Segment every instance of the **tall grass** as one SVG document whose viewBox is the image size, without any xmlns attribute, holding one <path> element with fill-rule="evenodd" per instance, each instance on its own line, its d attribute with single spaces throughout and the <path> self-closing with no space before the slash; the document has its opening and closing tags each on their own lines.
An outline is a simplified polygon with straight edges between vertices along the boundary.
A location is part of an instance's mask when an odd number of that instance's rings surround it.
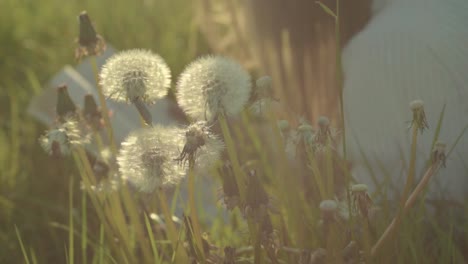
<svg viewBox="0 0 468 264">
<path fill-rule="evenodd" d="M 6 129 L 0 131 L 0 139 L 6 147 L 0 153 L 2 159 L 1 168 L 9 173 L 1 179 L 0 207 L 4 229 L 0 229 L 1 241 L 7 253 L 0 253 L 0 262 L 9 263 L 218 263 L 320 263 L 321 259 L 329 263 L 352 263 L 363 260 L 367 263 L 461 263 L 464 253 L 454 233 L 466 241 L 468 228 L 451 219 L 447 228 L 444 221 L 436 221 L 424 210 L 409 210 L 440 165 L 440 159 L 432 164 L 424 178 L 412 192 L 411 172 L 402 201 L 402 208 L 396 215 L 396 225 L 390 222 L 398 211 L 392 201 L 383 202 L 381 213 L 374 217 L 359 211 L 360 201 L 349 190 L 350 180 L 348 167 L 342 157 L 334 150 L 336 137 L 331 127 L 320 128 L 313 132 L 324 136 L 319 150 L 311 150 L 306 143 L 307 124 L 296 128 L 290 121 L 290 131 L 280 130 L 277 125 L 277 117 L 266 109 L 265 117 L 259 118 L 244 110 L 238 118 L 229 118 L 221 114 L 218 120 L 218 131 L 226 146 L 226 155 L 211 175 L 224 195 L 221 199 L 238 198 L 236 207 L 231 210 L 218 206 L 219 215 L 206 214 L 196 197 L 197 193 L 213 191 L 199 185 L 192 170 L 188 175 L 188 200 L 182 200 L 177 191 L 171 196 L 164 190 L 156 190 L 154 194 L 146 196 L 123 184 L 118 189 L 104 192 L 93 190 L 100 180 L 95 174 L 85 149 L 80 147 L 74 149 L 72 157 L 68 159 L 47 158 L 37 147 L 38 127 L 26 117 L 22 107 L 33 92 L 40 91 L 39 83 L 63 64 L 71 61 L 73 35 L 68 33 L 57 46 L 45 46 L 44 42 L 34 55 L 22 55 L 37 71 L 24 69 L 16 74 L 7 64 L 1 71 L 6 77 L 4 87 L 24 88 L 23 92 L 7 88 L 9 113 Z M 94 15 L 101 34 L 124 48 L 137 46 L 161 50 L 177 73 L 193 54 L 181 54 L 177 38 L 194 34 L 183 29 L 185 23 L 189 24 L 189 4 L 182 1 L 139 2 L 130 8 L 121 2 L 112 5 L 104 0 L 104 4 L 85 3 L 90 14 L 107 14 L 106 16 Z M 50 0 L 49 5 L 25 2 L 20 10 L 15 1 L 6 1 L 14 14 L 22 14 L 21 18 L 10 16 L 10 20 L 21 24 L 17 33 L 7 30 L 8 34 L 15 35 L 32 22 L 32 11 L 38 9 L 45 13 L 50 23 L 42 22 L 48 28 L 54 28 L 52 21 L 62 19 L 65 32 L 76 32 L 75 16 L 82 6 L 74 2 L 67 2 L 66 12 L 59 14 L 52 13 L 54 1 Z M 297 150 L 292 158 L 283 151 L 289 135 L 298 137 Z M 322 200 L 336 200 L 340 210 L 329 211 L 319 208 Z M 186 213 L 176 220 L 171 204 L 182 204 Z M 227 188 L 233 188 L 237 185 L 238 197 L 232 197 Z M 42 55 L 51 62 L 46 69 L 40 69 L 43 64 Z M 166 14 L 170 7 L 180 11 L 176 20 L 174 12 Z M 151 13 L 146 5 L 151 5 L 151 10 L 161 10 L 158 16 Z M 415 155 L 413 150 L 410 160 L 410 167 L 414 167 Z M 147 23 L 157 25 L 153 35 Z M 328 11 L 335 15 L 338 25 L 340 12 Z M 18 81 L 22 75 L 28 76 L 25 82 Z M 163 31 L 163 25 L 177 23 Z M 371 211 L 377 208 L 370 206 L 365 209 Z M 13 60 L 16 54 L 5 58 Z M 28 150 L 31 156 L 23 155 Z M 414 135 L 414 149 L 417 143 Z M 388 242 L 383 246 L 379 241 Z M 114 23 L 122 23 L 120 28 Z"/>
</svg>

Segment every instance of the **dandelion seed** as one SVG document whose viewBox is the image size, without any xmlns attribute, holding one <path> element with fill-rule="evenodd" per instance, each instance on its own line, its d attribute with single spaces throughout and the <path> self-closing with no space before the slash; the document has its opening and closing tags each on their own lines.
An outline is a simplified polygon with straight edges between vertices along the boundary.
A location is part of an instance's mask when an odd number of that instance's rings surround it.
<svg viewBox="0 0 468 264">
<path fill-rule="evenodd" d="M 230 59 L 218 56 L 206 56 L 200 58 L 188 65 L 179 78 L 177 85 L 177 101 L 186 114 L 196 120 L 205 120 L 211 122 L 222 112 L 229 116 L 233 116 L 241 112 L 250 97 L 251 87 L 250 76 L 238 63 Z"/>
<path fill-rule="evenodd" d="M 152 128 L 142 129 L 132 133 L 122 142 L 122 146 L 117 159 L 121 176 L 142 192 L 151 192 L 157 188 L 162 188 L 171 186 L 178 183 L 185 176 L 185 172 L 184 168 L 178 165 L 174 158 L 178 156 L 179 150 L 183 144 L 183 131 L 177 128 L 166 128 L 158 126 Z"/>
<path fill-rule="evenodd" d="M 101 36 L 97 34 L 86 11 L 83 11 L 79 16 L 79 36 L 78 41 L 79 47 L 75 51 L 75 55 L 76 59 L 80 59 L 85 56 L 100 55 L 106 48 L 106 44 L 104 40 Z"/>
<path fill-rule="evenodd" d="M 78 146 L 82 146 L 89 143 L 89 137 L 85 135 L 79 127 L 77 122 L 73 119 L 67 119 L 56 128 L 47 131 L 45 135 L 41 136 L 39 140 L 42 147 L 49 155 L 56 156 L 60 156 L 69 155 L 74 147 Z"/>
<path fill-rule="evenodd" d="M 111 99 L 122 102 L 134 102 L 140 100 L 145 103 L 153 103 L 157 100 L 165 96 L 171 80 L 170 71 L 164 60 L 160 56 L 149 51 L 136 49 L 132 50 L 123 51 L 114 55 L 106 61 L 100 74 L 100 83 L 103 88 L 104 95 Z"/>
</svg>

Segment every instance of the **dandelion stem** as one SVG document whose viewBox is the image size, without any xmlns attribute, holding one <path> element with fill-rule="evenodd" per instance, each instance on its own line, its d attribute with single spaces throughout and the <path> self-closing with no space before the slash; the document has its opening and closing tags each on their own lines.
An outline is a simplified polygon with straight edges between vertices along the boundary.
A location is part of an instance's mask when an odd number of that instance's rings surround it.
<svg viewBox="0 0 468 264">
<path fill-rule="evenodd" d="M 230 133 L 229 129 L 224 113 L 221 113 L 218 120 L 220 124 L 226 145 L 227 152 L 232 164 L 233 169 L 235 178 L 238 186 L 240 195 L 241 203 L 245 202 L 246 196 L 246 180 L 242 171 L 240 167 L 239 161 L 236 153 L 234 143 Z"/>
<path fill-rule="evenodd" d="M 110 144 L 112 153 L 113 153 L 115 157 L 117 153 L 117 149 L 112 126 L 110 122 L 109 113 L 101 85 L 100 86 L 99 81 L 98 68 L 96 58 L 95 56 L 91 56 L 90 61 L 92 68 L 95 80 L 99 98 L 101 109 L 102 109 L 104 122 L 108 133 L 109 143 Z"/>
<path fill-rule="evenodd" d="M 81 203 L 82 211 L 82 217 L 81 222 L 82 220 L 81 227 L 81 242 L 82 262 L 83 264 L 87 264 L 87 256 L 86 252 L 87 248 L 87 202 L 87 196 L 86 192 L 81 192 L 82 198 L 82 205 Z"/>
<path fill-rule="evenodd" d="M 410 191 L 414 180 L 415 169 L 416 157 L 416 151 L 418 131 L 419 127 L 416 125 L 412 125 L 412 137 L 410 163 L 407 180 L 405 186 L 403 194 L 401 198 L 400 204 L 400 208 L 397 214 L 385 231 L 381 237 L 371 251 L 371 256 L 374 256 L 375 254 L 382 245 L 387 240 L 395 233 L 398 228 L 403 216 L 405 212 L 405 202 Z"/>
<path fill-rule="evenodd" d="M 196 207 L 195 194 L 195 174 L 192 168 L 190 168 L 188 174 L 188 182 L 189 214 L 191 219 L 193 235 L 196 245 L 198 248 L 201 255 L 202 260 L 201 260 L 203 264 L 205 261 L 205 254 L 202 241 L 199 220 Z"/>
<path fill-rule="evenodd" d="M 442 162 L 438 161 L 430 166 L 419 183 L 415 189 L 411 194 L 401 210 L 402 210 L 402 213 L 406 213 L 412 206 L 418 197 L 422 192 L 427 185 L 430 179 L 438 170 Z M 371 251 L 371 257 L 375 257 L 380 248 L 382 247 L 385 241 L 389 239 L 398 227 L 400 220 L 395 217 L 387 228 L 384 233 L 373 247 Z"/>
<path fill-rule="evenodd" d="M 124 250 L 120 250 L 116 243 L 115 238 L 112 234 L 114 234 L 111 226 L 107 221 L 102 207 L 103 201 L 96 195 L 90 195 L 90 199 L 101 222 L 103 227 L 104 227 L 107 238 L 115 252 L 119 252 L 118 258 L 118 263 L 123 263 L 128 262 L 128 256 L 130 256 L 128 248 L 124 247 Z M 85 153 L 82 148 L 79 147 L 72 152 L 74 160 L 78 169 L 86 190 L 89 190 L 95 181 L 94 175 L 90 169 L 90 165 Z"/>
<path fill-rule="evenodd" d="M 177 234 L 177 230 L 172 219 L 172 216 L 169 209 L 168 205 L 168 201 L 165 193 L 164 190 L 160 190 L 159 195 L 160 203 L 163 214 L 165 218 L 166 228 L 167 226 L 167 232 L 169 239 L 171 242 L 175 252 L 176 258 L 177 263 L 189 263 L 188 261 L 188 257 L 182 247 L 178 247 L 178 241 L 179 239 Z"/>
</svg>

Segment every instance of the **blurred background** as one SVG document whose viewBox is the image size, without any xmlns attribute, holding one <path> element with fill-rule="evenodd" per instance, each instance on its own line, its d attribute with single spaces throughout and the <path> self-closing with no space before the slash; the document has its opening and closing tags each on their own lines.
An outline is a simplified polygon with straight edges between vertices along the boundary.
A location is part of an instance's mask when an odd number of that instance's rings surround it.
<svg viewBox="0 0 468 264">
<path fill-rule="evenodd" d="M 27 251 L 34 250 L 39 263 L 61 263 L 65 258 L 64 246 L 67 241 L 66 225 L 68 216 L 68 180 L 73 168 L 70 161 L 53 159 L 45 154 L 38 144 L 38 138 L 46 128 L 27 114 L 26 109 L 31 99 L 42 91 L 49 80 L 67 64 L 76 65 L 74 54 L 78 32 L 77 15 L 85 9 L 93 20 L 97 31 L 116 49 L 142 48 L 151 49 L 165 58 L 172 71 L 174 80 L 186 64 L 200 55 L 210 53 L 222 54 L 236 59 L 249 69 L 255 78 L 264 75 L 272 75 L 275 97 L 289 105 L 291 112 L 312 119 L 320 115 L 337 116 L 337 89 L 335 81 L 335 45 L 334 20 L 324 12 L 313 0 L 196 0 L 137 0 L 133 1 L 113 0 L 90 1 L 86 0 L 45 0 L 41 1 L 19 0 L 0 0 L 0 247 L 0 263 L 22 263 L 23 259 L 14 226 L 19 229 Z M 370 17 L 370 5 L 368 0 L 343 1 L 340 46 L 344 46 L 351 36 L 360 30 Z M 334 10 L 334 1 L 322 1 Z"/>
</svg>

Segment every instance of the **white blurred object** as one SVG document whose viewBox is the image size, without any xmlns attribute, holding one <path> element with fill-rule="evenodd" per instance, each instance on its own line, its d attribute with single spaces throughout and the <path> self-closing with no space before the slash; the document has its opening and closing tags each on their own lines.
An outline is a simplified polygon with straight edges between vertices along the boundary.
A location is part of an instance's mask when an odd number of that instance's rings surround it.
<svg viewBox="0 0 468 264">
<path fill-rule="evenodd" d="M 93 95 L 99 105 L 99 101 L 94 76 L 89 59 L 85 59 L 75 68 L 69 65 L 65 66 L 60 72 L 55 75 L 41 94 L 33 99 L 30 104 L 28 109 L 28 113 L 47 125 L 52 125 L 55 119 L 56 95 L 56 87 L 65 83 L 68 87 L 68 91 L 71 97 L 81 110 L 83 108 L 84 96 L 89 93 Z M 134 106 L 130 104 L 121 103 L 110 100 L 106 100 L 108 108 L 112 113 L 111 121 L 117 143 L 119 143 L 132 131 L 141 127 L 141 123 L 139 115 Z M 156 101 L 154 105 L 148 105 L 148 108 L 151 113 L 154 124 L 168 125 L 177 123 L 177 117 L 173 114 L 176 107 L 175 103 L 165 98 Z M 105 52 L 96 58 L 99 69 L 103 65 L 107 58 L 116 52 L 112 47 L 108 46 Z"/>
<path fill-rule="evenodd" d="M 407 122 L 413 118 L 408 104 L 417 98 L 423 100 L 429 127 L 418 139 L 417 177 L 424 173 L 424 166 L 429 157 L 432 143 L 441 111 L 446 103 L 446 108 L 439 140 L 446 143 L 449 150 L 468 122 L 468 0 L 374 0 L 375 15 L 368 25 L 350 41 L 343 54 L 345 112 L 349 157 L 354 164 L 353 175 L 358 181 L 369 184 L 374 191 L 390 182 L 401 192 L 407 175 L 405 168 L 408 162 L 410 149 L 410 133 Z M 434 199 L 444 197 L 462 201 L 468 197 L 468 133 L 465 133 L 447 160 L 447 167 L 442 169 L 431 180 L 429 198 Z M 360 150 L 365 153 L 377 180 L 378 184 L 374 182 Z"/>
</svg>

